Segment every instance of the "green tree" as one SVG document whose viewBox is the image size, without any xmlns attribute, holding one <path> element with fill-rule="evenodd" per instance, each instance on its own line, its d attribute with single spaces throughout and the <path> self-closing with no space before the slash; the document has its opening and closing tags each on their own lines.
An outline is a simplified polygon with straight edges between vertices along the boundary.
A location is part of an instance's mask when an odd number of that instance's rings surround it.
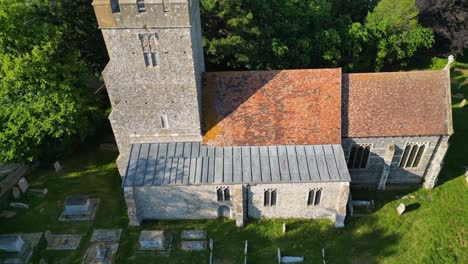
<svg viewBox="0 0 468 264">
<path fill-rule="evenodd" d="M 209 0 L 201 0 L 204 42 L 207 64 L 209 69 L 275 69 L 337 66 L 341 56 L 341 38 L 350 20 L 332 16 L 332 7 L 330 1 L 326 0 L 229 0 L 222 1 Z"/>
<path fill-rule="evenodd" d="M 431 29 L 425 28 L 418 23 L 418 10 L 415 5 L 415 0 L 381 0 L 373 11 L 367 15 L 364 25 L 362 25 L 358 22 L 352 25 L 349 30 L 350 44 L 348 47 L 351 51 L 355 60 L 353 66 L 359 69 L 371 68 L 378 71 L 384 68 L 394 68 L 399 69 L 407 65 L 410 60 L 419 50 L 431 48 L 434 42 L 433 34 Z"/>
<path fill-rule="evenodd" d="M 54 159 L 70 142 L 82 140 L 91 132 L 90 120 L 97 112 L 85 84 L 91 75 L 78 49 L 70 49 L 65 42 L 64 33 L 67 25 L 55 25 L 43 17 L 45 8 L 49 2 L 38 0 L 22 1 L 0 0 L 0 161 L 29 161 L 33 159 Z"/>
</svg>

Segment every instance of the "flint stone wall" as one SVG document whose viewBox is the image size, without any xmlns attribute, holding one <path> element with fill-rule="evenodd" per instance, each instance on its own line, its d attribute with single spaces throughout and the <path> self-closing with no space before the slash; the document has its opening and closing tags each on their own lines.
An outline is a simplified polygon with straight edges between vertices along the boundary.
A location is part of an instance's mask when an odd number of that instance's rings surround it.
<svg viewBox="0 0 468 264">
<path fill-rule="evenodd" d="M 343 220 L 346 214 L 346 210 L 343 211 L 343 207 L 345 207 L 348 199 L 349 191 L 349 183 L 343 182 L 331 182 L 327 183 L 299 183 L 277 184 L 259 184 L 253 185 L 248 188 L 248 215 L 253 218 L 302 218 L 331 219 L 334 223 L 338 217 Z M 320 204 L 316 206 L 312 205 L 307 205 L 308 194 L 310 189 L 322 189 L 321 199 Z M 277 189 L 277 198 L 275 206 L 264 206 L 264 191 L 267 189 Z"/>
<path fill-rule="evenodd" d="M 191 7 L 186 2 L 171 6 L 171 11 L 166 13 L 160 13 L 162 6 L 147 6 L 147 11 L 138 15 L 134 14 L 132 10 L 136 11 L 136 5 L 132 6 L 122 5 L 120 13 L 113 14 L 119 28 L 101 28 L 110 57 L 110 61 L 104 71 L 103 75 L 113 110 L 109 117 L 120 153 L 117 161 L 120 174 L 124 176 L 131 144 L 136 143 L 152 143 L 176 141 L 201 141 L 200 120 L 200 98 L 201 76 L 204 69 L 198 2 Z M 157 59 L 158 65 L 154 67 L 146 67 L 139 34 L 155 34 L 157 38 Z M 169 128 L 162 128 L 161 121 L 161 115 L 167 116 Z"/>
<path fill-rule="evenodd" d="M 430 164 L 434 151 L 439 145 L 439 139 L 449 137 L 437 136 L 424 136 L 420 137 L 385 137 L 363 138 L 343 138 L 342 144 L 346 161 L 348 160 L 352 144 L 372 144 L 371 152 L 368 162 L 367 168 L 363 169 L 351 169 L 349 170 L 353 185 L 369 185 L 376 186 L 379 182 L 384 163 L 384 157 L 387 145 L 390 144 L 395 144 L 395 152 L 390 165 L 390 170 L 387 181 L 387 185 L 392 184 L 421 184 L 423 181 Z M 418 168 L 399 168 L 398 166 L 404 150 L 407 143 L 428 143 L 420 162 Z"/>
</svg>

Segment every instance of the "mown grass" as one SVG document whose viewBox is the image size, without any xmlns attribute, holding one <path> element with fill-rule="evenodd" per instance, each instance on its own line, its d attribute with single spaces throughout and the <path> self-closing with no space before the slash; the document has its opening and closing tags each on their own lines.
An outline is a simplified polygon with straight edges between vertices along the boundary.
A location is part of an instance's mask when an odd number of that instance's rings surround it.
<svg viewBox="0 0 468 264">
<path fill-rule="evenodd" d="M 242 263 L 244 241 L 249 240 L 248 263 L 276 263 L 277 247 L 281 248 L 284 254 L 305 256 L 305 263 L 321 263 L 321 249 L 325 247 L 327 263 L 468 263 L 467 235 L 468 225 L 468 185 L 463 174 L 462 166 L 468 165 L 468 108 L 458 108 L 459 101 L 454 101 L 453 115 L 455 132 L 450 141 L 451 145 L 437 187 L 432 190 L 406 190 L 379 192 L 352 191 L 355 198 L 376 200 L 376 211 L 364 217 L 347 219 L 346 228 L 336 229 L 327 221 L 299 220 L 295 219 L 277 220 L 253 220 L 243 229 L 236 228 L 233 221 L 212 220 L 204 221 L 158 221 L 144 222 L 140 228 L 129 228 L 120 180 L 115 163 L 116 155 L 99 151 L 92 147 L 81 151 L 64 163 L 64 171 L 56 174 L 50 170 L 35 170 L 28 179 L 33 187 L 47 187 L 50 193 L 43 199 L 27 195 L 20 200 L 31 205 L 30 210 L 17 210 L 18 215 L 11 220 L 0 219 L 0 233 L 52 231 L 52 233 L 81 233 L 86 234 L 78 251 L 45 251 L 46 244 L 43 238 L 33 256 L 33 264 L 43 257 L 49 263 L 80 263 L 88 243 L 93 228 L 124 228 L 124 233 L 115 263 L 208 263 L 209 252 L 185 252 L 180 249 L 180 230 L 185 229 L 205 229 L 214 241 L 214 254 L 216 263 Z M 102 199 L 94 222 L 66 223 L 58 221 L 64 197 L 71 194 L 85 194 Z M 170 257 L 153 254 L 142 254 L 137 251 L 138 234 L 141 229 L 163 229 L 174 238 Z M 408 212 L 399 217 L 394 209 L 402 202 L 407 205 Z M 282 234 L 282 222 L 287 222 L 288 233 Z M 463 79 L 454 74 L 455 82 Z M 405 195 L 415 198 L 396 198 Z"/>
</svg>

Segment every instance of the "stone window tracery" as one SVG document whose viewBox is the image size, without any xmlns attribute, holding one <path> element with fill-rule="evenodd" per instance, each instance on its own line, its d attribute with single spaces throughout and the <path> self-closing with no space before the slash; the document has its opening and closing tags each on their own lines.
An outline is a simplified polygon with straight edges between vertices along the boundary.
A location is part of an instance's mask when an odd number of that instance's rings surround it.
<svg viewBox="0 0 468 264">
<path fill-rule="evenodd" d="M 320 204 L 321 200 L 322 193 L 322 189 L 320 188 L 315 188 L 313 189 L 309 189 L 307 200 L 307 205 L 310 206 L 316 206 Z"/>
<path fill-rule="evenodd" d="M 427 147 L 427 143 L 408 143 L 405 147 L 404 151 L 400 160 L 399 167 L 402 168 L 414 168 L 418 167 L 423 155 L 425 150 Z"/>
<path fill-rule="evenodd" d="M 351 148 L 349 156 L 347 165 L 349 169 L 363 169 L 367 167 L 368 162 L 372 145 L 370 144 L 353 144 Z"/>
<path fill-rule="evenodd" d="M 216 188 L 217 196 L 217 201 L 223 202 L 224 201 L 230 201 L 230 189 L 229 187 L 221 186 L 223 187 L 218 187 Z"/>
<path fill-rule="evenodd" d="M 148 67 L 156 67 L 158 64 L 158 55 L 157 55 L 159 47 L 156 34 L 140 34 L 139 36 L 141 43 L 142 47 L 142 51 L 144 56 L 145 65 Z"/>
<path fill-rule="evenodd" d="M 264 191 L 264 206 L 275 206 L 277 202 L 277 190 L 275 189 L 267 189 L 265 190 Z"/>
</svg>

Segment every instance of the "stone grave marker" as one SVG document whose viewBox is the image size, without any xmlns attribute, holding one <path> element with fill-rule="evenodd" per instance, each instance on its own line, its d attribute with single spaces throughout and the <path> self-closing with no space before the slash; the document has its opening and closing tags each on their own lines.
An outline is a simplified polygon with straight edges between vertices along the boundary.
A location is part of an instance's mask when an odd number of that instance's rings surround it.
<svg viewBox="0 0 468 264">
<path fill-rule="evenodd" d="M 56 172 L 58 172 L 62 170 L 62 166 L 61 165 L 57 160 L 54 164 L 55 173 Z"/>
<path fill-rule="evenodd" d="M 282 231 L 284 235 L 286 232 L 286 224 L 284 221 L 282 225 Z"/>
<path fill-rule="evenodd" d="M 105 244 L 101 243 L 96 243 L 98 244 L 93 244 L 87 249 L 84 257 L 82 262 L 80 263 L 86 264 L 109 263 L 113 263 L 114 256 L 117 251 L 119 244 L 113 243 L 107 244 L 106 242 Z"/>
<path fill-rule="evenodd" d="M 205 246 L 205 241 L 182 241 L 181 244 L 181 249 L 191 251 L 200 251 L 205 249 L 206 245 Z"/>
<path fill-rule="evenodd" d="M 2 263 L 11 264 L 28 263 L 32 255 L 34 250 L 43 234 L 41 233 L 19 233 L 17 234 L 8 234 L 0 235 L 0 250 L 6 251 L 3 256 L 4 258 L 0 260 Z"/>
<path fill-rule="evenodd" d="M 24 177 L 22 178 L 18 181 L 18 185 L 22 192 L 25 193 L 29 187 L 29 185 L 25 178 Z"/>
<path fill-rule="evenodd" d="M 23 251 L 25 246 L 25 242 L 24 241 L 20 235 L 0 235 L 0 250 L 2 250 L 6 252 L 19 252 Z"/>
<path fill-rule="evenodd" d="M 47 250 L 75 250 L 79 247 L 81 240 L 83 236 L 82 234 L 53 234 L 49 231 L 46 231 L 45 236 L 47 243 Z"/>
<path fill-rule="evenodd" d="M 20 199 L 21 193 L 19 188 L 17 187 L 13 187 L 12 190 L 12 195 L 15 200 L 16 200 Z"/>
<path fill-rule="evenodd" d="M 205 239 L 206 235 L 206 232 L 203 230 L 183 230 L 181 236 L 182 239 L 193 240 L 198 240 Z"/>
<path fill-rule="evenodd" d="M 91 199 L 85 195 L 75 195 L 66 197 L 64 204 L 64 210 L 61 215 L 59 219 L 61 221 L 86 221 L 91 220 L 94 218 L 97 208 L 99 200 L 97 199 Z"/>
<path fill-rule="evenodd" d="M 400 203 L 396 210 L 397 210 L 398 214 L 401 215 L 404 213 L 406 208 L 404 204 L 402 203 Z"/>
<path fill-rule="evenodd" d="M 164 247 L 165 239 L 164 232 L 159 230 L 144 230 L 140 232 L 139 240 L 140 250 L 163 250 L 166 248 Z"/>
<path fill-rule="evenodd" d="M 17 202 L 13 202 L 9 204 L 11 206 L 9 207 L 20 209 L 29 209 L 29 205 L 27 204 Z"/>
<path fill-rule="evenodd" d="M 213 249 L 213 241 L 211 237 L 210 239 L 209 245 L 211 252 Z"/>
<path fill-rule="evenodd" d="M 104 243 L 105 242 L 116 242 L 120 241 L 121 236 L 122 232 L 122 229 L 95 229 L 92 234 L 92 236 L 90 240 L 92 242 Z"/>
</svg>

